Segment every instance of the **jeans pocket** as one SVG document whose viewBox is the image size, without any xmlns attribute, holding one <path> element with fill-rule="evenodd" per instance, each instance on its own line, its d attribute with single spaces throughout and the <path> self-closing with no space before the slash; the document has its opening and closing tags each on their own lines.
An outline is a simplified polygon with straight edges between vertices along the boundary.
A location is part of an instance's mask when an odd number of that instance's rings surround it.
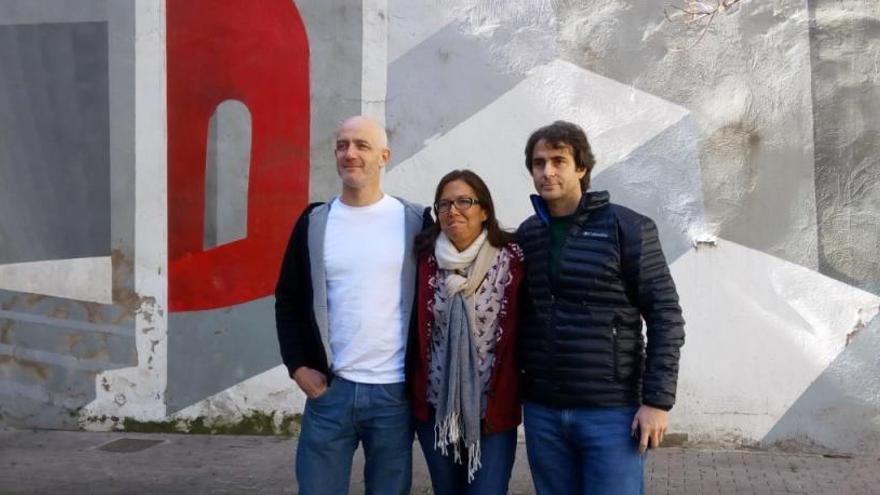
<svg viewBox="0 0 880 495">
<path fill-rule="evenodd" d="M 321 394 L 316 397 L 307 399 L 313 404 L 320 404 L 327 401 L 328 397 L 333 389 L 333 380 L 325 388 L 325 390 Z"/>
<path fill-rule="evenodd" d="M 375 387 L 377 393 L 375 394 L 377 405 L 399 406 L 408 403 L 405 382 L 400 383 L 384 384 L 377 384 Z"/>
</svg>

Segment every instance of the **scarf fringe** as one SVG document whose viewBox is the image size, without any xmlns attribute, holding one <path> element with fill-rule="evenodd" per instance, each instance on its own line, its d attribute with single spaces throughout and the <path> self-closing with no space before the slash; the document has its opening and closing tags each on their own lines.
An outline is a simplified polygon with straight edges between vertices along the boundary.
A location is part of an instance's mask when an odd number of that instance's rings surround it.
<svg viewBox="0 0 880 495">
<path fill-rule="evenodd" d="M 435 449 L 439 449 L 442 455 L 449 456 L 449 447 L 452 445 L 455 462 L 461 464 L 461 453 L 460 446 L 462 438 L 462 427 L 460 414 L 456 412 L 452 412 L 445 418 L 436 422 L 434 427 L 435 433 Z"/>
<path fill-rule="evenodd" d="M 480 442 L 479 440 L 474 444 L 468 446 L 468 484 L 474 481 L 476 471 L 481 467 L 481 451 Z"/>
<path fill-rule="evenodd" d="M 449 456 L 449 448 L 451 445 L 453 452 L 454 462 L 458 464 L 463 464 L 461 456 L 461 449 L 463 441 L 461 418 L 458 413 L 453 412 L 441 420 L 435 422 L 434 429 L 435 439 L 434 444 L 434 448 L 440 451 L 442 455 Z M 468 484 L 474 481 L 476 471 L 480 469 L 482 465 L 481 460 L 481 449 L 480 442 L 478 439 L 475 443 L 467 446 L 468 464 Z"/>
</svg>

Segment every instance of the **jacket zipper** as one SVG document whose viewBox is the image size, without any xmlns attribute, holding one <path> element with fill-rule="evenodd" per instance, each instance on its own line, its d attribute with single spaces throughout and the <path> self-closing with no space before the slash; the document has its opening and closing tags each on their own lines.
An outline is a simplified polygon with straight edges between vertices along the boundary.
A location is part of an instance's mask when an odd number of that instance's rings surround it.
<svg viewBox="0 0 880 495">
<path fill-rule="evenodd" d="M 616 322 L 612 326 L 613 361 L 614 371 L 614 377 L 616 381 L 620 380 L 619 366 L 618 347 L 618 328 Z"/>
<path fill-rule="evenodd" d="M 548 345 L 550 352 L 550 376 L 552 376 L 554 392 L 558 389 L 559 380 L 557 376 L 556 365 L 556 314 L 557 310 L 556 306 L 555 287 L 549 270 L 545 275 L 548 280 L 548 286 L 550 293 L 551 304 L 550 307 L 550 319 L 548 327 Z M 559 263 L 562 264 L 562 255 L 567 239 L 567 233 L 563 240 L 560 248 Z M 549 222 L 546 227 L 546 239 L 549 241 L 551 234 L 551 227 Z M 548 246 L 548 259 L 549 257 L 549 244 Z"/>
<path fill-rule="evenodd" d="M 551 371 L 550 375 L 553 380 L 553 388 L 558 388 L 559 378 L 557 375 L 555 363 L 556 363 L 556 341 L 555 337 L 556 331 L 556 299 L 555 295 L 551 293 L 551 307 L 549 327 L 550 329 L 550 339 L 549 344 L 551 352 L 551 360 L 550 365 Z"/>
</svg>

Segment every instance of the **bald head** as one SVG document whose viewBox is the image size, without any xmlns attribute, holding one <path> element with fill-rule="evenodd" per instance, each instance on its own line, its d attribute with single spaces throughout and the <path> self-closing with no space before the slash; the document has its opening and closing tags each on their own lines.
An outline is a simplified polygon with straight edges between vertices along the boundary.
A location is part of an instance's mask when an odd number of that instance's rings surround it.
<svg viewBox="0 0 880 495">
<path fill-rule="evenodd" d="M 340 124 L 336 134 L 335 153 L 338 172 L 342 180 L 343 186 L 342 201 L 352 206 L 369 204 L 382 198 L 380 182 L 381 173 L 389 161 L 391 154 L 387 144 L 387 136 L 383 127 L 372 119 L 362 116 L 355 116 L 347 119 Z"/>
<path fill-rule="evenodd" d="M 369 136 L 374 145 L 381 149 L 388 149 L 388 141 L 387 134 L 383 126 L 371 118 L 364 116 L 354 116 L 348 118 L 342 122 L 337 130 L 337 138 L 346 131 L 356 131 L 362 135 Z"/>
</svg>

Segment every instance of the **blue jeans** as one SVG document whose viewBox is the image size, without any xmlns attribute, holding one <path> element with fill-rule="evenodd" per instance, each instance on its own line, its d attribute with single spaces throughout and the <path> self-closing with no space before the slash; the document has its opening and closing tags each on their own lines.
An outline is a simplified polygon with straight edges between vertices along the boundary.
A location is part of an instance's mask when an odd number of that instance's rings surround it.
<svg viewBox="0 0 880 495">
<path fill-rule="evenodd" d="M 322 396 L 306 401 L 296 458 L 296 475 L 299 486 L 299 493 L 305 495 L 348 494 L 353 453 L 362 441 L 365 458 L 364 475 L 366 494 L 409 494 L 411 485 L 413 432 L 409 406 L 404 383 L 386 384 L 361 384 L 336 377 Z"/>
<path fill-rule="evenodd" d="M 644 457 L 638 450 L 638 442 L 631 434 L 631 427 L 637 408 L 631 407 L 585 408 L 563 409 L 528 402 L 524 403 L 524 424 L 528 459 L 537 495 L 585 494 L 632 495 L 645 493 L 643 477 Z"/>
<path fill-rule="evenodd" d="M 482 466 L 476 471 L 474 479 L 470 484 L 467 480 L 467 452 L 462 453 L 462 464 L 455 463 L 452 450 L 447 457 L 434 448 L 434 419 L 433 415 L 427 422 L 416 422 L 416 432 L 424 454 L 431 478 L 434 495 L 479 495 L 507 494 L 509 482 L 515 458 L 517 433 L 516 429 L 487 435 L 483 434 L 480 439 L 481 453 L 480 457 Z"/>
</svg>

